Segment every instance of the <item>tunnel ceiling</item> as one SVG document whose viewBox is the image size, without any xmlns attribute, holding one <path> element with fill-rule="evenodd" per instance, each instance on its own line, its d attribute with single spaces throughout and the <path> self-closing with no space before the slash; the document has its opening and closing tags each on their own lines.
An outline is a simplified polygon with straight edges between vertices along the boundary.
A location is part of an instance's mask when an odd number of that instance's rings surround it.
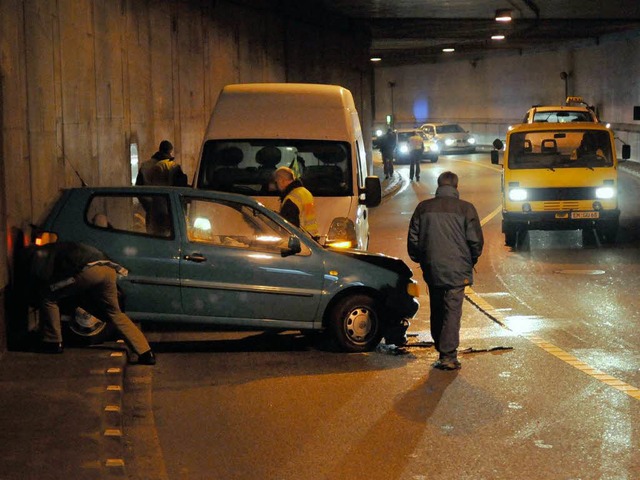
<svg viewBox="0 0 640 480">
<path fill-rule="evenodd" d="M 326 9 L 343 16 L 363 22 L 370 28 L 372 40 L 370 56 L 382 58 L 380 65 L 403 65 L 465 59 L 472 61 L 495 55 L 532 53 L 574 46 L 599 44 L 605 36 L 640 36 L 640 0 L 320 0 Z M 498 23 L 494 18 L 497 9 L 511 9 L 513 20 L 509 23 Z M 504 34 L 505 40 L 492 40 L 491 35 Z M 444 53 L 442 48 L 455 47 L 455 53 Z"/>
</svg>

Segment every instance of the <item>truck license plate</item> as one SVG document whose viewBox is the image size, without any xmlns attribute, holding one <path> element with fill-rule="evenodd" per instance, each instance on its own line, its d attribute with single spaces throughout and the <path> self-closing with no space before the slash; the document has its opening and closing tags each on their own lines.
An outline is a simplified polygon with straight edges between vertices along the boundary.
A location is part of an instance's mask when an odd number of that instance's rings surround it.
<svg viewBox="0 0 640 480">
<path fill-rule="evenodd" d="M 590 211 L 592 212 L 571 212 L 571 218 L 574 219 L 595 219 L 599 218 L 599 212 L 595 211 Z"/>
</svg>

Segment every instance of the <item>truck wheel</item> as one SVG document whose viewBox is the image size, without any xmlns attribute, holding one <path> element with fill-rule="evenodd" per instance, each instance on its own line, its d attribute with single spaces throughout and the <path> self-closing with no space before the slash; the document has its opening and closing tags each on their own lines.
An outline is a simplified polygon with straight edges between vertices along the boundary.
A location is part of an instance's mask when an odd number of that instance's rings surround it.
<svg viewBox="0 0 640 480">
<path fill-rule="evenodd" d="M 609 244 L 614 244 L 616 240 L 617 233 L 619 228 L 619 221 L 616 220 L 612 221 L 608 221 L 597 225 L 596 230 L 599 236 L 602 243 Z"/>
<path fill-rule="evenodd" d="M 368 295 L 362 294 L 355 294 L 343 298 L 336 303 L 330 312 L 328 329 L 335 347 L 341 351 L 350 352 L 360 352 L 369 351 L 375 348 L 381 340 L 383 331 L 379 308 L 376 301 Z"/>
<path fill-rule="evenodd" d="M 518 233 L 516 230 L 512 230 L 504 233 L 505 239 L 505 245 L 509 247 L 514 248 L 515 247 L 517 242 Z"/>
</svg>

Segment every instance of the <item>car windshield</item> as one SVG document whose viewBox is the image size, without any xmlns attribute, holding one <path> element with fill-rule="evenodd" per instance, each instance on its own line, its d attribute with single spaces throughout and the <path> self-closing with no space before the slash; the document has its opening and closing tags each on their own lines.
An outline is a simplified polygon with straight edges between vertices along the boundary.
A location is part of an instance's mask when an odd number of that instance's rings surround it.
<svg viewBox="0 0 640 480">
<path fill-rule="evenodd" d="M 413 131 L 411 132 L 398 132 L 398 141 L 402 141 L 406 142 L 412 136 L 416 134 L 417 133 Z"/>
<path fill-rule="evenodd" d="M 279 196 L 273 177 L 274 170 L 281 166 L 291 167 L 301 179 L 305 187 L 309 189 L 314 196 L 345 196 L 352 195 L 352 175 L 349 143 L 345 142 L 313 140 L 289 140 L 285 139 L 271 140 L 223 140 L 210 140 L 204 143 L 197 188 L 238 193 L 253 196 Z"/>
<path fill-rule="evenodd" d="M 508 144 L 508 168 L 515 169 L 570 168 L 583 167 L 587 168 L 604 167 L 609 167 L 613 165 L 610 137 L 608 131 L 594 130 L 558 130 L 511 133 Z"/>
<path fill-rule="evenodd" d="M 593 122 L 593 119 L 589 112 L 583 111 L 575 111 L 564 110 L 560 111 L 535 111 L 533 118 L 533 122 L 550 122 L 557 123 L 580 122 Z"/>
<path fill-rule="evenodd" d="M 437 126 L 436 129 L 438 134 L 455 133 L 464 133 L 465 131 L 460 125 L 456 124 L 447 124 L 445 125 Z"/>
</svg>

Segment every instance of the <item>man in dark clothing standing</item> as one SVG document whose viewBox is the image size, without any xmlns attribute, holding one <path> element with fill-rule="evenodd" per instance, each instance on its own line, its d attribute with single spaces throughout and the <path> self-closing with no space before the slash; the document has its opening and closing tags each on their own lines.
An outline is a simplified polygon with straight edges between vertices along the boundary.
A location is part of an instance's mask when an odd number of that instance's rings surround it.
<svg viewBox="0 0 640 480">
<path fill-rule="evenodd" d="M 28 269 L 29 304 L 40 309 L 40 320 L 42 324 L 43 340 L 40 350 L 45 353 L 63 353 L 61 321 L 58 303 L 61 299 L 73 296 L 81 295 L 87 300 L 86 309 L 100 320 L 114 324 L 130 347 L 138 356 L 138 364 L 155 365 L 155 356 L 143 334 L 127 315 L 122 312 L 118 304 L 116 278 L 117 274 L 126 275 L 127 271 L 121 266 L 109 260 L 103 252 L 91 246 L 72 242 L 57 242 L 39 246 L 29 246 L 24 253 L 24 267 Z"/>
<path fill-rule="evenodd" d="M 471 203 L 459 199 L 457 174 L 450 172 L 443 172 L 439 177 L 435 198 L 423 201 L 416 207 L 410 222 L 407 245 L 409 255 L 412 260 L 419 263 L 429 290 L 430 304 L 430 329 L 439 358 L 434 367 L 445 370 L 459 369 L 461 365 L 457 358 L 457 350 L 459 345 L 460 325 L 465 286 L 473 284 L 473 269 L 483 250 L 484 239 L 477 211 Z"/>
<path fill-rule="evenodd" d="M 394 171 L 393 158 L 396 146 L 396 134 L 390 127 L 385 134 L 381 137 L 380 142 L 380 150 L 383 162 L 383 166 L 385 177 L 385 179 L 390 178 L 393 174 Z"/>
</svg>

